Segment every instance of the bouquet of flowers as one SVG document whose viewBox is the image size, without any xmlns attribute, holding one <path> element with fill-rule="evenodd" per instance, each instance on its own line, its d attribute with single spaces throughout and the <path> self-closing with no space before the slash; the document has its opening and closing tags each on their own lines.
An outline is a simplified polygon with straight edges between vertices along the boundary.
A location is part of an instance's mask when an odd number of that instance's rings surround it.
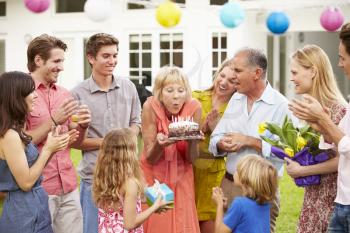
<svg viewBox="0 0 350 233">
<path fill-rule="evenodd" d="M 259 129 L 258 129 L 261 139 L 272 145 L 271 152 L 277 157 L 281 159 L 287 157 L 294 161 L 298 162 L 302 166 L 307 166 L 323 162 L 329 159 L 328 151 L 320 150 L 318 146 L 320 139 L 320 135 L 309 126 L 307 125 L 300 128 L 295 127 L 290 119 L 286 116 L 281 128 L 277 124 L 264 122 L 259 124 Z M 303 187 L 311 185 L 315 185 L 320 183 L 320 175 L 312 175 L 310 176 L 295 178 L 296 185 Z M 272 134 L 272 137 L 264 136 L 269 133 Z M 267 129 L 270 132 L 266 132 Z"/>
</svg>

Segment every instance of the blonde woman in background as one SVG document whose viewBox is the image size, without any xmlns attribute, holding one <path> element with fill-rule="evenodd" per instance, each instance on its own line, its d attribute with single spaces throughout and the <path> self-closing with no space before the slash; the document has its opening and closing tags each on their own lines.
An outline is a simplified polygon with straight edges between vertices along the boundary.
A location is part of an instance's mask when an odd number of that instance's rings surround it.
<svg viewBox="0 0 350 233">
<path fill-rule="evenodd" d="M 299 49 L 292 55 L 291 64 L 291 80 L 295 85 L 295 90 L 296 94 L 309 94 L 320 102 L 323 108 L 328 109 L 333 122 L 337 125 L 345 114 L 346 108 L 345 109 L 346 102 L 338 88 L 329 59 L 325 52 L 319 47 L 315 45 L 305 45 L 303 48 Z M 339 157 L 335 153 L 330 153 L 331 159 L 319 164 L 307 166 L 301 166 L 297 163 L 288 159 L 288 163 L 286 167 L 288 174 L 293 178 L 321 174 L 321 181 L 319 185 L 305 187 L 304 201 L 299 220 L 297 232 L 302 233 L 312 233 L 316 232 L 320 233 L 327 232 L 330 218 L 334 208 L 334 202 L 337 191 L 337 170 Z"/>
<path fill-rule="evenodd" d="M 222 116 L 227 106 L 227 104 L 235 91 L 233 78 L 234 72 L 231 58 L 222 63 L 214 75 L 213 85 L 209 89 L 202 91 L 195 91 L 192 93 L 192 97 L 198 100 L 202 106 L 201 129 L 205 136 L 205 140 L 199 143 L 199 157 L 195 160 L 194 165 L 195 189 L 196 206 L 201 233 L 211 233 L 214 231 L 214 227 L 216 212 L 216 207 L 211 200 L 212 188 L 220 185 L 226 170 L 224 157 L 215 157 L 208 151 L 210 136 L 211 133 Z"/>
</svg>

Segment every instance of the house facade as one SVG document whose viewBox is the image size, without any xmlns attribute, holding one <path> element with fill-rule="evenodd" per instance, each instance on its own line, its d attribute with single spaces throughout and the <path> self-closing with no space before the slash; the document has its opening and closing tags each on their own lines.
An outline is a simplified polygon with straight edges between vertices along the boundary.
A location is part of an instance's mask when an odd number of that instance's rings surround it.
<svg viewBox="0 0 350 233">
<path fill-rule="evenodd" d="M 14 70 L 27 71 L 26 64 L 26 49 L 30 40 L 36 36 L 45 33 L 59 37 L 67 43 L 68 47 L 65 62 L 65 69 L 60 76 L 59 83 L 69 89 L 75 86 L 90 74 L 90 68 L 85 58 L 84 46 L 88 37 L 97 32 L 105 32 L 115 35 L 119 41 L 118 65 L 114 73 L 118 76 L 129 77 L 137 84 L 145 86 L 151 91 L 154 77 L 161 66 L 172 64 L 182 67 L 188 76 L 193 89 L 201 89 L 210 86 L 213 73 L 221 62 L 228 57 L 232 57 L 236 50 L 245 46 L 259 48 L 267 53 L 269 61 L 268 77 L 273 86 L 290 98 L 294 95 L 293 86 L 290 82 L 289 65 L 289 56 L 297 48 L 309 43 L 314 43 L 320 46 L 326 51 L 330 58 L 341 89 L 344 95 L 348 96 L 350 92 L 350 85 L 348 81 L 344 80 L 342 71 L 337 68 L 338 56 L 338 32 L 325 32 L 320 24 L 319 18 L 323 10 L 328 6 L 335 6 L 341 9 L 345 17 L 345 21 L 349 21 L 350 5 L 346 0 L 279 0 L 255 0 L 237 1 L 245 9 L 246 15 L 244 22 L 236 28 L 232 29 L 224 27 L 219 20 L 220 6 L 228 0 L 176 0 L 181 7 L 182 15 L 180 23 L 172 28 L 165 28 L 159 25 L 155 18 L 155 8 L 159 2 L 152 1 L 122 0 L 112 0 L 112 13 L 108 19 L 102 22 L 93 22 L 83 11 L 85 0 L 52 0 L 50 8 L 45 12 L 38 14 L 30 12 L 24 5 L 23 0 L 0 0 L 0 72 Z M 275 10 L 283 10 L 289 16 L 290 26 L 287 32 L 281 36 L 276 36 L 270 33 L 265 24 L 266 19 L 269 13 Z"/>
</svg>

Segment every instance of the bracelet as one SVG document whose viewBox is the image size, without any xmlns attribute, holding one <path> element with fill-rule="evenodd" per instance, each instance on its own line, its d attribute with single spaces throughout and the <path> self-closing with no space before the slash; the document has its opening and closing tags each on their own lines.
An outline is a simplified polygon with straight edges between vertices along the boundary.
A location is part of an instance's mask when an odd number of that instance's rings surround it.
<svg viewBox="0 0 350 233">
<path fill-rule="evenodd" d="M 52 121 L 56 127 L 57 126 L 59 125 L 57 123 L 52 116 L 50 116 Z"/>
</svg>

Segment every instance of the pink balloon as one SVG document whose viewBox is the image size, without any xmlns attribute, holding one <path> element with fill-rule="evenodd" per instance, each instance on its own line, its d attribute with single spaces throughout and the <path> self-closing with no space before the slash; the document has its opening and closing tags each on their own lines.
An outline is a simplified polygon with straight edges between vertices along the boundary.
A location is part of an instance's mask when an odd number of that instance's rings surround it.
<svg viewBox="0 0 350 233">
<path fill-rule="evenodd" d="M 328 31 L 335 31 L 339 28 L 340 28 L 344 21 L 344 17 L 341 11 L 337 8 L 332 8 L 330 7 L 323 11 L 322 15 L 321 13 L 320 22 L 322 26 L 322 27 Z"/>
<path fill-rule="evenodd" d="M 51 0 L 24 0 L 24 1 L 26 8 L 35 13 L 40 13 L 45 11 L 49 8 Z"/>
</svg>

